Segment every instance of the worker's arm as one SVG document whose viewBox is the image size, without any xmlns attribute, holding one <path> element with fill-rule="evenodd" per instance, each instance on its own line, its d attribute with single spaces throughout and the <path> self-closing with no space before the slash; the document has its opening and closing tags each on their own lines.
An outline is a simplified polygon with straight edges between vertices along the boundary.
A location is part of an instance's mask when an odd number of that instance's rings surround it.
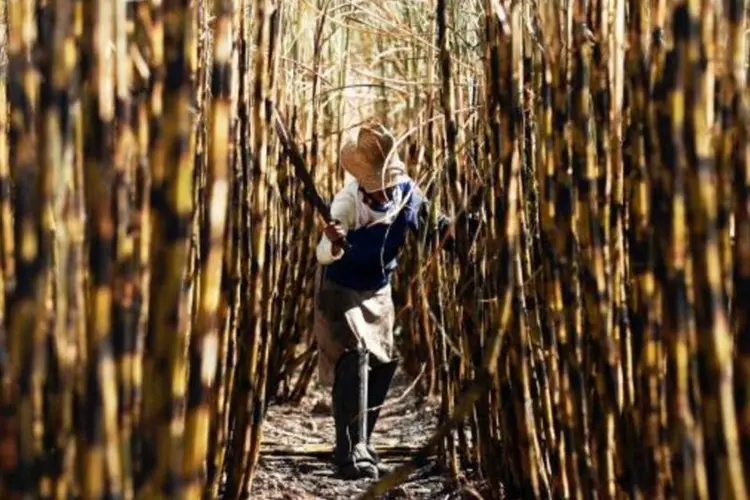
<svg viewBox="0 0 750 500">
<path fill-rule="evenodd" d="M 456 231 L 468 232 L 469 240 L 474 239 L 478 230 L 480 220 L 478 214 L 462 213 L 454 220 L 438 209 L 437 220 L 433 222 L 431 211 L 431 203 L 419 189 L 415 187 L 415 197 L 413 206 L 417 214 L 416 223 L 414 228 L 420 236 L 420 241 L 432 242 L 436 239 L 444 242 L 443 248 L 449 251 L 456 251 Z"/>
<path fill-rule="evenodd" d="M 452 219 L 438 209 L 437 217 L 437 221 L 433 222 L 432 218 L 430 201 L 424 199 L 420 205 L 418 213 L 418 220 L 419 234 L 427 239 L 427 241 L 433 241 L 437 235 L 439 242 L 445 238 L 452 239 L 452 227 L 453 229 Z"/>
<path fill-rule="evenodd" d="M 418 236 L 420 241 L 434 241 L 436 234 L 439 241 L 446 237 L 451 238 L 451 233 L 452 223 L 451 219 L 438 209 L 437 221 L 433 222 L 431 211 L 431 203 L 416 183 L 413 185 L 408 203 L 413 216 L 412 221 L 410 224 L 411 228 Z"/>
<path fill-rule="evenodd" d="M 356 199 L 352 193 L 346 189 L 341 191 L 335 196 L 330 208 L 331 218 L 335 222 L 327 225 L 316 249 L 316 257 L 319 263 L 323 265 L 331 264 L 343 256 L 343 250 L 340 243 L 348 231 L 354 227 L 356 219 Z"/>
</svg>

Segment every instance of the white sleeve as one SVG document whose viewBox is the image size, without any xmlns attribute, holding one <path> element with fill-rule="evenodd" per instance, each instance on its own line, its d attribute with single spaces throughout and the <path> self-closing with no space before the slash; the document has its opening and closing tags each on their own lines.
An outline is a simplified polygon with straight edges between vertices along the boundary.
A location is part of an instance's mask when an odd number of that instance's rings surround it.
<svg viewBox="0 0 750 500">
<path fill-rule="evenodd" d="M 338 221 L 343 230 L 347 231 L 354 228 L 356 217 L 356 194 L 353 194 L 350 190 L 344 189 L 335 196 L 331 204 L 330 210 L 332 219 Z M 316 257 L 319 263 L 323 265 L 331 264 L 343 256 L 343 252 L 334 255 L 331 242 L 324 233 L 321 238 L 316 250 Z"/>
</svg>

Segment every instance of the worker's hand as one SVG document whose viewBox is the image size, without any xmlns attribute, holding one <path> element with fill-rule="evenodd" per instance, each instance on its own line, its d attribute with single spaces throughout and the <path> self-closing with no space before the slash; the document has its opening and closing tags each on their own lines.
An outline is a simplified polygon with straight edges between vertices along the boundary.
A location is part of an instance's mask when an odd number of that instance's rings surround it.
<svg viewBox="0 0 750 500">
<path fill-rule="evenodd" d="M 323 229 L 324 233 L 328 239 L 332 242 L 333 246 L 337 253 L 343 249 L 345 240 L 346 232 L 341 226 L 338 221 L 330 221 Z"/>
</svg>

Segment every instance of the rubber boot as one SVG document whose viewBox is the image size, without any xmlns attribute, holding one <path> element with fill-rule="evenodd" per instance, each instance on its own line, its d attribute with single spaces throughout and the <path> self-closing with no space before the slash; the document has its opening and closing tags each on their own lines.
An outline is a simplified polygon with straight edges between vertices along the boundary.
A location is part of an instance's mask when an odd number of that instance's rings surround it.
<svg viewBox="0 0 750 500">
<path fill-rule="evenodd" d="M 360 408 L 359 395 L 360 378 L 358 367 L 358 352 L 346 352 L 337 363 L 333 392 L 333 405 L 336 434 L 336 444 L 334 454 L 334 460 L 342 477 L 347 479 L 378 478 L 378 471 L 375 462 L 365 443 L 359 443 L 358 415 L 366 409 Z"/>
<path fill-rule="evenodd" d="M 380 461 L 371 442 L 371 436 L 380 414 L 380 406 L 382 406 L 385 400 L 399 362 L 396 360 L 390 362 L 381 364 L 371 367 L 368 379 L 368 416 L 367 423 L 368 433 L 367 437 L 368 449 L 370 453 L 373 457 L 380 476 L 388 475 L 393 469 Z"/>
</svg>

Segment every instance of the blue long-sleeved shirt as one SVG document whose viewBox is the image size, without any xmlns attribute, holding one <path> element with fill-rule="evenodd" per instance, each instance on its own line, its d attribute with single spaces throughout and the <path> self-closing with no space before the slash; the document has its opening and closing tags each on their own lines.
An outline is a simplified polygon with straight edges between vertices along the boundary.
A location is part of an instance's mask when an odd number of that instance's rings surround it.
<svg viewBox="0 0 750 500">
<path fill-rule="evenodd" d="M 379 289 L 387 285 L 397 266 L 397 256 L 406 239 L 407 231 L 419 232 L 423 223 L 420 213 L 426 200 L 416 184 L 411 178 L 405 177 L 394 189 L 392 201 L 382 207 L 372 208 L 365 201 L 356 181 L 348 184 L 335 196 L 331 206 L 331 217 L 338 221 L 347 234 L 347 239 L 351 246 L 349 250 L 334 255 L 330 240 L 324 234 L 317 248 L 316 255 L 319 262 L 325 266 L 325 277 L 342 286 L 362 291 Z"/>
</svg>

